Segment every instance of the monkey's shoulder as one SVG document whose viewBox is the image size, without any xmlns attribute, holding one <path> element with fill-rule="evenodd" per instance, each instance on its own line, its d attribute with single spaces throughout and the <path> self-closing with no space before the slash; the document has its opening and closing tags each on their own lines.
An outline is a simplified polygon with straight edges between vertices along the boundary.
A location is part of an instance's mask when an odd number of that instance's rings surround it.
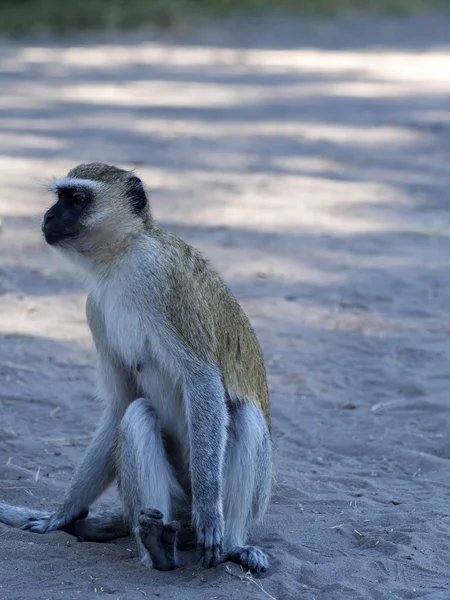
<svg viewBox="0 0 450 600">
<path fill-rule="evenodd" d="M 214 271 L 210 266 L 209 261 L 204 257 L 200 251 L 180 238 L 161 229 L 154 226 L 151 230 L 150 234 L 146 240 L 148 247 L 158 254 L 162 262 L 169 266 L 177 272 L 178 277 L 194 277 L 202 272 L 213 275 Z"/>
</svg>

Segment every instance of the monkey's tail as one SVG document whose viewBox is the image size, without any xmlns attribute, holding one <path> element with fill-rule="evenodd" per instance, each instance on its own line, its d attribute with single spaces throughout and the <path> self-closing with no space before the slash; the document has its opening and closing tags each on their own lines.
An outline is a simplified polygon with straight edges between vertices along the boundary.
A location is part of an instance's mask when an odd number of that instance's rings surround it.
<svg viewBox="0 0 450 600">
<path fill-rule="evenodd" d="M 129 525 L 125 522 L 123 513 L 119 511 L 111 511 L 89 516 L 85 519 L 76 521 L 63 528 L 64 531 L 84 541 L 99 542 L 107 542 L 118 538 L 130 536 L 130 530 Z M 50 517 L 50 513 L 45 511 L 21 507 L 17 507 L 2 503 L 0 503 L 0 522 L 14 528 L 20 528 L 25 525 L 31 520 L 40 519 L 45 519 Z"/>
</svg>

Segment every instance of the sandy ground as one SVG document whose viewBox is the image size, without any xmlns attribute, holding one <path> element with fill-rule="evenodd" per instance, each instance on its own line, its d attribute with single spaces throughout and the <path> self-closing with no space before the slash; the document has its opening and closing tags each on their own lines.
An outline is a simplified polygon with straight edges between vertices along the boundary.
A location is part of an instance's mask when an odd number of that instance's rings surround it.
<svg viewBox="0 0 450 600">
<path fill-rule="evenodd" d="M 437 18 L 406 21 L 347 20 L 332 25 L 261 21 L 251 24 L 233 23 L 169 37 L 154 36 L 19 46 L 1 43 L 0 57 L 0 500 L 35 507 L 55 507 L 92 433 L 101 410 L 93 398 L 93 349 L 84 317 L 85 292 L 71 269 L 45 246 L 39 234 L 39 219 L 51 200 L 43 185 L 78 162 L 96 160 L 136 168 L 149 187 L 157 221 L 207 253 L 245 307 L 262 343 L 268 367 L 278 479 L 267 521 L 252 537 L 270 553 L 272 568 L 264 577 L 250 581 L 236 567 L 205 571 L 185 552 L 181 569 L 171 573 L 148 572 L 137 564 L 129 540 L 103 545 L 80 543 L 62 532 L 41 536 L 0 527 L 0 600 L 83 599 L 105 594 L 113 599 L 236 600 L 240 599 L 315 600 L 450 598 L 450 327 L 448 317 L 450 297 L 450 20 Z M 109 505 L 117 499 L 111 490 L 102 501 Z"/>
</svg>

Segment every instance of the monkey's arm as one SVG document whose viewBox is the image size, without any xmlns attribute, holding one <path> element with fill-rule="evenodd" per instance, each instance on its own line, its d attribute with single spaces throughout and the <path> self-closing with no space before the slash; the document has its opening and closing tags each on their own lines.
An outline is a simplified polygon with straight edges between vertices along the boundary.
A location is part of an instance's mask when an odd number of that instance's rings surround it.
<svg viewBox="0 0 450 600">
<path fill-rule="evenodd" d="M 92 441 L 74 474 L 61 506 L 56 512 L 48 518 L 39 518 L 28 523 L 22 528 L 39 533 L 43 533 L 65 528 L 69 524 L 79 519 L 87 516 L 90 504 L 106 489 L 115 476 L 113 454 L 120 418 L 117 414 L 107 410 L 99 425 Z"/>
<path fill-rule="evenodd" d="M 101 318 L 94 304 L 88 299 L 87 309 L 88 321 L 99 356 L 98 372 L 99 394 L 106 404 L 106 408 L 92 440 L 72 478 L 60 509 L 50 517 L 30 521 L 25 528 L 34 532 L 43 533 L 62 528 L 78 519 L 86 516 L 90 506 L 103 492 L 115 477 L 114 452 L 120 422 L 129 403 L 135 398 L 135 392 L 128 373 L 108 349 L 106 338 Z"/>
<path fill-rule="evenodd" d="M 190 440 L 192 499 L 192 516 L 197 534 L 197 549 L 204 559 L 203 563 L 205 567 L 217 566 L 221 560 L 224 526 L 222 504 L 223 467 L 225 454 L 228 418 L 225 401 L 225 395 L 219 370 L 215 367 L 203 365 L 199 368 L 189 369 L 186 381 L 185 394 Z"/>
</svg>

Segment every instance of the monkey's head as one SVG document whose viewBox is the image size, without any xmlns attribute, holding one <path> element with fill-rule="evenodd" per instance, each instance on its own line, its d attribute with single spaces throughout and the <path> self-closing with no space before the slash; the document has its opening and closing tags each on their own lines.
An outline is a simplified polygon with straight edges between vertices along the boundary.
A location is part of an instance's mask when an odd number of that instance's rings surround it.
<svg viewBox="0 0 450 600">
<path fill-rule="evenodd" d="M 66 177 L 53 182 L 51 188 L 58 200 L 45 214 L 42 223 L 42 231 L 48 244 L 64 250 L 86 253 L 93 247 L 99 247 L 103 244 L 112 245 L 119 245 L 122 240 L 135 232 L 139 232 L 151 222 L 151 216 L 144 187 L 140 179 L 131 172 L 100 163 L 81 164 L 71 170 Z"/>
</svg>

